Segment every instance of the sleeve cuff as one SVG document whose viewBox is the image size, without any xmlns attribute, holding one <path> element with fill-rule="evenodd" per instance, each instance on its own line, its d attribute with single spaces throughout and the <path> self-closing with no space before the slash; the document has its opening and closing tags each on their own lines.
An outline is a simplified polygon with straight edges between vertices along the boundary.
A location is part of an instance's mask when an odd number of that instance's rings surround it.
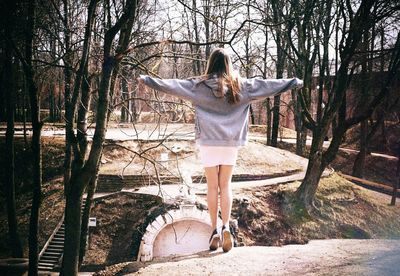
<svg viewBox="0 0 400 276">
<path fill-rule="evenodd" d="M 296 82 L 295 87 L 296 88 L 298 89 L 303 87 L 303 80 L 296 78 Z"/>
</svg>

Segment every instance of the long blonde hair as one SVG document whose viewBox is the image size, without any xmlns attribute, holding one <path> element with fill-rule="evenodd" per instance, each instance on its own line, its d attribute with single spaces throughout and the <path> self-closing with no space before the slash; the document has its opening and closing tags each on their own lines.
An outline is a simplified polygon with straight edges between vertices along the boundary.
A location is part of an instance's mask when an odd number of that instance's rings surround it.
<svg viewBox="0 0 400 276">
<path fill-rule="evenodd" d="M 229 54 L 222 48 L 215 48 L 211 54 L 208 60 L 206 70 L 204 75 L 204 79 L 207 79 L 217 75 L 219 80 L 218 89 L 221 94 L 223 94 L 224 86 L 225 84 L 228 88 L 227 97 L 229 103 L 235 103 L 239 102 L 240 98 L 239 96 L 240 90 L 239 76 L 235 73 Z"/>
</svg>

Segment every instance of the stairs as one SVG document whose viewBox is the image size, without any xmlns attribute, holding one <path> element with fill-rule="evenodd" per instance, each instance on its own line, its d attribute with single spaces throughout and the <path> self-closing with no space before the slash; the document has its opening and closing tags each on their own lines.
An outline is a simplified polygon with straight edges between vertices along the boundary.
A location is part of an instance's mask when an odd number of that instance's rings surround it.
<svg viewBox="0 0 400 276">
<path fill-rule="evenodd" d="M 65 235 L 65 229 L 64 214 L 62 218 L 44 246 L 39 255 L 38 266 L 38 271 L 53 271 L 55 267 L 57 267 L 63 255 Z M 83 212 L 86 200 L 85 197 L 82 202 L 81 212 Z"/>
<path fill-rule="evenodd" d="M 58 264 L 63 254 L 65 234 L 65 230 L 64 215 L 60 222 L 55 229 L 49 239 L 46 243 L 39 255 L 38 268 L 39 271 L 52 271 Z"/>
</svg>

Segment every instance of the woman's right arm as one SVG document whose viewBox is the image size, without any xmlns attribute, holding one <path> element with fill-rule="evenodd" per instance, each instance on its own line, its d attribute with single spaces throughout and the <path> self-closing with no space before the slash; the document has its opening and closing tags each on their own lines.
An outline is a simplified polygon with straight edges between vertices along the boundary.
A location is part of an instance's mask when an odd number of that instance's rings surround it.
<svg viewBox="0 0 400 276">
<path fill-rule="evenodd" d="M 250 100 L 261 100 L 268 97 L 277 95 L 277 94 L 281 93 L 290 89 L 299 88 L 303 87 L 303 81 L 297 78 L 285 79 L 262 79 L 255 78 L 251 79 L 247 79 L 248 91 Z"/>
<path fill-rule="evenodd" d="M 193 91 L 193 87 L 196 81 L 189 79 L 163 79 L 155 78 L 145 75 L 139 75 L 138 82 L 146 85 L 153 89 L 172 95 L 176 96 L 180 98 L 192 101 L 196 98 L 196 94 Z"/>
</svg>

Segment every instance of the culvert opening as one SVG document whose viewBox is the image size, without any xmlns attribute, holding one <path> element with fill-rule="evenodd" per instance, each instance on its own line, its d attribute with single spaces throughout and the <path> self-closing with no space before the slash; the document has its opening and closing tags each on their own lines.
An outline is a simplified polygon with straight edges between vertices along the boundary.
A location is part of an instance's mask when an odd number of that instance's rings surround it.
<svg viewBox="0 0 400 276">
<path fill-rule="evenodd" d="M 187 255 L 197 253 L 203 251 L 208 250 L 209 246 L 208 242 L 212 229 L 211 224 L 207 210 L 200 210 L 194 205 L 180 205 L 180 208 L 171 210 L 157 217 L 153 222 L 148 225 L 142 238 L 142 242 L 140 247 L 138 259 L 142 261 L 150 261 L 154 258 L 158 258 L 175 255 Z M 217 224 L 221 224 L 219 217 Z"/>
<path fill-rule="evenodd" d="M 170 256 L 171 255 L 186 255 L 195 253 L 209 249 L 208 248 L 208 241 L 211 231 L 212 233 L 211 225 L 191 219 L 184 219 L 164 227 L 158 234 L 153 245 L 153 256 L 154 258 Z"/>
</svg>

